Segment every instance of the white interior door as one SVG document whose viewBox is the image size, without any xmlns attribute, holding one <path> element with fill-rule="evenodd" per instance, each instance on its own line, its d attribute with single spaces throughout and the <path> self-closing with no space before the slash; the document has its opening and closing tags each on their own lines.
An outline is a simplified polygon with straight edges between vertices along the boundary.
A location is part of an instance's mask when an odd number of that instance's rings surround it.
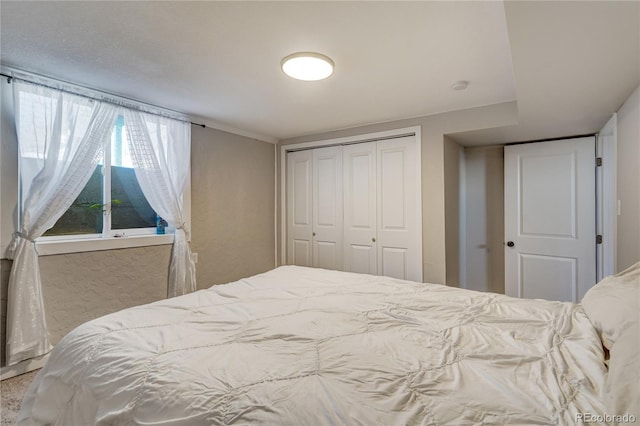
<svg viewBox="0 0 640 426">
<path fill-rule="evenodd" d="M 377 206 L 376 188 L 377 184 L 376 175 L 376 142 L 347 145 L 343 148 L 344 204 L 344 270 L 358 273 L 377 274 L 377 252 L 376 248 L 377 226 L 376 214 Z"/>
<path fill-rule="evenodd" d="M 414 136 L 401 138 L 377 141 L 377 217 L 378 225 L 377 246 L 378 274 L 403 279 L 418 281 L 422 281 L 422 269 L 419 246 L 421 240 L 420 219 L 421 208 L 417 195 L 419 178 L 417 163 L 419 160 Z"/>
<path fill-rule="evenodd" d="M 312 217 L 313 225 L 312 236 L 313 246 L 312 250 L 313 266 L 327 269 L 342 270 L 343 261 L 342 257 L 343 247 L 343 212 L 342 149 L 341 145 L 332 147 L 320 148 L 312 150 L 313 164 L 313 212 Z"/>
<path fill-rule="evenodd" d="M 312 151 L 288 152 L 287 159 L 287 263 L 300 266 L 313 266 L 312 250 Z"/>
<path fill-rule="evenodd" d="M 505 151 L 505 291 L 507 295 L 519 297 L 578 302 L 589 288 L 596 283 L 595 198 L 595 137 L 581 138 L 507 146 Z"/>
</svg>

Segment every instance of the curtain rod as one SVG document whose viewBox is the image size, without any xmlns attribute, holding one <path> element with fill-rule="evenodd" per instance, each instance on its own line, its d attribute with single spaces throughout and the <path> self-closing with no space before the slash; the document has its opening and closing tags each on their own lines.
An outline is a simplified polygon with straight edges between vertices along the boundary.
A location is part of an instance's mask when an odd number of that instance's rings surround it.
<svg viewBox="0 0 640 426">
<path fill-rule="evenodd" d="M 38 82 L 23 78 L 10 75 L 0 72 L 0 76 L 7 78 L 7 83 L 10 84 L 12 80 L 17 80 L 38 86 L 54 90 L 73 95 L 100 102 L 104 102 L 110 104 L 128 108 L 143 112 L 149 114 L 184 122 L 204 128 L 208 127 L 204 124 L 202 124 L 193 122 L 188 119 L 182 119 L 171 116 L 169 113 L 150 111 L 140 106 L 138 102 L 124 98 L 123 101 L 118 101 L 114 99 L 102 98 L 91 96 L 86 94 L 51 86 Z M 105 97 L 110 96 L 111 95 L 105 93 Z"/>
<path fill-rule="evenodd" d="M 324 145 L 312 146 L 312 147 L 285 149 L 286 152 L 296 152 L 315 149 L 323 147 L 338 146 L 345 146 L 371 142 L 390 140 L 402 138 L 416 135 L 416 132 L 411 132 L 389 136 L 377 137 L 340 143 Z M 295 143 L 290 145 L 284 145 L 284 147 L 290 146 L 294 147 Z"/>
</svg>

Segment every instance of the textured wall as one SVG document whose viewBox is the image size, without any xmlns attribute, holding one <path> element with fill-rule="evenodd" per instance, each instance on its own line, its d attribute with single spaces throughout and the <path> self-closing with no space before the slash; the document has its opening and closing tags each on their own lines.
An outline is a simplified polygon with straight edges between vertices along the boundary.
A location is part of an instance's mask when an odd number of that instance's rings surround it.
<svg viewBox="0 0 640 426">
<path fill-rule="evenodd" d="M 129 307 L 152 302 L 165 298 L 167 290 L 167 280 L 171 246 L 165 245 L 115 250 L 90 252 L 41 257 L 40 261 L 47 322 L 51 338 L 54 343 L 75 327 L 89 320 Z"/>
<path fill-rule="evenodd" d="M 55 344 L 67 333 L 82 323 L 122 309 L 159 300 L 166 297 L 168 271 L 171 245 L 158 246 L 47 256 L 39 257 L 46 317 L 51 341 Z M 8 277 L 12 262 L 8 260 L 2 260 L 0 277 L 2 286 L 2 365 L 4 365 L 6 314 L 6 300 Z"/>
<path fill-rule="evenodd" d="M 198 253 L 197 278 L 199 288 L 207 288 L 214 284 L 225 283 L 273 269 L 274 262 L 274 145 L 213 129 L 192 126 L 192 250 Z"/>
<path fill-rule="evenodd" d="M 616 250 L 617 262 L 617 271 L 622 271 L 640 260 L 640 172 L 638 166 L 640 162 L 640 88 L 639 86 L 618 111 L 617 156 L 617 169 L 616 184 L 617 198 L 620 202 L 620 214 L 617 218 L 617 246 Z"/>
</svg>

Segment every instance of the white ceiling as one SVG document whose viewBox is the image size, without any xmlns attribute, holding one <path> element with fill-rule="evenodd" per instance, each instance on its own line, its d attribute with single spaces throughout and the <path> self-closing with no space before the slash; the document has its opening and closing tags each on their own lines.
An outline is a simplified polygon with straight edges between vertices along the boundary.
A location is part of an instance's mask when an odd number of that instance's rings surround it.
<svg viewBox="0 0 640 426">
<path fill-rule="evenodd" d="M 453 135 L 454 139 L 466 145 L 549 138 L 597 131 L 640 82 L 640 2 L 350 2 L 184 2 L 23 2 L 0 2 L 0 59 L 3 65 L 34 72 L 189 114 L 217 127 L 269 141 L 330 130 L 518 100 L 519 126 Z M 329 55 L 337 65 L 332 77 L 317 83 L 291 80 L 280 71 L 280 60 L 291 52 L 311 50 Z M 457 80 L 469 80 L 469 89 L 458 92 L 449 87 Z"/>
<path fill-rule="evenodd" d="M 599 2 L 547 1 L 517 2 L 505 2 L 509 37 L 515 72 L 519 125 L 452 135 L 453 139 L 464 145 L 479 145 L 538 140 L 597 133 L 640 83 L 640 1 L 623 2 L 607 1 Z"/>
</svg>

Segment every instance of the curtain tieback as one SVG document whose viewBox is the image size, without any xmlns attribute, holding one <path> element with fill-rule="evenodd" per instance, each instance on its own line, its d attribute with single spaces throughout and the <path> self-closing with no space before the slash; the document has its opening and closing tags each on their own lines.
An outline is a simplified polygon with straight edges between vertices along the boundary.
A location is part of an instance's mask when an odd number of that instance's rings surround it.
<svg viewBox="0 0 640 426">
<path fill-rule="evenodd" d="M 8 259 L 12 260 L 15 258 L 15 254 L 18 247 L 19 240 L 22 239 L 26 241 L 31 242 L 35 247 L 36 241 L 28 237 L 22 232 L 14 232 L 12 236 L 12 240 L 7 249 L 6 253 Z"/>
<path fill-rule="evenodd" d="M 186 223 L 187 222 L 182 222 L 182 223 L 175 226 L 176 229 L 181 229 L 184 231 L 187 238 L 187 241 L 190 237 L 190 231 Z"/>
<path fill-rule="evenodd" d="M 36 242 L 35 240 L 28 237 L 25 233 L 21 232 L 16 232 L 12 235 L 14 235 L 14 239 L 20 238 L 35 244 Z"/>
</svg>

